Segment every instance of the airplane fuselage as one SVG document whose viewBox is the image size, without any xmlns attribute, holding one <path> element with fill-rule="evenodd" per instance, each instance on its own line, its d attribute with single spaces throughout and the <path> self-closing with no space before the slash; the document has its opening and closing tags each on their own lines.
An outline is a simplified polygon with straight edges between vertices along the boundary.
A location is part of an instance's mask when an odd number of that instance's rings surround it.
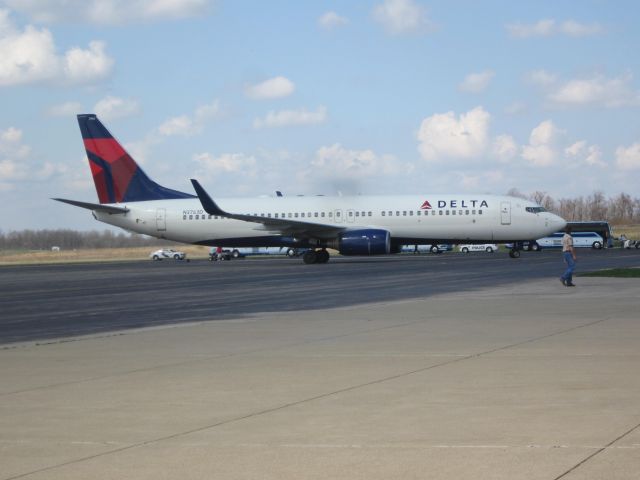
<svg viewBox="0 0 640 480">
<path fill-rule="evenodd" d="M 219 199 L 217 204 L 226 211 L 267 218 L 282 219 L 334 227 L 344 230 L 378 229 L 388 231 L 393 245 L 442 242 L 500 242 L 536 239 L 557 231 L 565 226 L 563 219 L 542 209 L 535 203 L 515 197 L 487 195 L 405 195 L 401 196 L 320 196 Z M 115 205 L 128 208 L 129 212 L 112 214 L 99 211 L 93 212 L 98 220 L 135 232 L 185 243 L 215 246 L 313 246 L 330 245 L 331 238 L 299 238 L 294 234 L 272 231 L 266 225 L 207 214 L 198 198 L 130 202 Z"/>
</svg>

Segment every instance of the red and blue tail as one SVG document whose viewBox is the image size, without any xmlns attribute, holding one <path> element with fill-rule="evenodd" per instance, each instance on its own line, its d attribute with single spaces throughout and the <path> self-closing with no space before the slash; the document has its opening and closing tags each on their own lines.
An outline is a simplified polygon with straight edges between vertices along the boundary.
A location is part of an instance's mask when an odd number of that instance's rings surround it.
<svg viewBox="0 0 640 480">
<path fill-rule="evenodd" d="M 98 119 L 95 114 L 82 114 L 77 116 L 100 204 L 154 200 L 188 198 L 195 198 L 192 195 L 163 187 L 151 180 Z"/>
</svg>

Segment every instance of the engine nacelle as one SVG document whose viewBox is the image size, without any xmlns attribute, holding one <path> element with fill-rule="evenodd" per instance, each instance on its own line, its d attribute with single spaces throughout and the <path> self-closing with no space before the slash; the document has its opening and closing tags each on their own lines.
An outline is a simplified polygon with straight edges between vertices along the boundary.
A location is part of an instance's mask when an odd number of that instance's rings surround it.
<svg viewBox="0 0 640 480">
<path fill-rule="evenodd" d="M 389 254 L 391 250 L 390 232 L 379 229 L 363 229 L 361 230 L 355 230 L 347 231 L 341 234 L 338 240 L 338 249 L 341 255 L 372 255 Z"/>
</svg>

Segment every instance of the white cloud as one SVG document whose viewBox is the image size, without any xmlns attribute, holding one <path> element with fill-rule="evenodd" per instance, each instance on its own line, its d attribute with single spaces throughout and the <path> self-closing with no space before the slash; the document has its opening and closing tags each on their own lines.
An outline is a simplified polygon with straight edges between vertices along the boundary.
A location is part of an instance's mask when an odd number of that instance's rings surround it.
<svg viewBox="0 0 640 480">
<path fill-rule="evenodd" d="M 71 101 L 49 107 L 46 112 L 48 116 L 57 117 L 62 117 L 73 116 L 77 114 L 82 113 L 83 107 L 80 102 L 75 102 Z"/>
<path fill-rule="evenodd" d="M 589 24 L 583 24 L 578 22 L 574 20 L 567 20 L 560 25 L 558 29 L 559 32 L 573 37 L 578 37 L 596 35 L 604 32 L 604 28 L 597 23 Z"/>
<path fill-rule="evenodd" d="M 596 166 L 605 167 L 608 165 L 602 159 L 602 152 L 599 146 L 595 145 L 587 145 L 585 139 L 572 144 L 564 150 L 565 156 L 570 159 L 579 161 L 581 164 L 585 164 L 591 166 Z"/>
<path fill-rule="evenodd" d="M 217 157 L 207 152 L 194 155 L 194 160 L 198 163 L 201 168 L 201 175 L 208 177 L 213 177 L 216 173 L 225 172 L 246 172 L 255 169 L 257 162 L 255 157 L 241 153 L 225 153 Z"/>
<path fill-rule="evenodd" d="M 532 131 L 530 135 L 529 144 L 522 147 L 522 157 L 534 166 L 541 167 L 549 166 L 554 164 L 558 156 L 556 144 L 559 136 L 564 132 L 557 128 L 551 120 L 547 120 L 542 122 L 536 127 Z"/>
<path fill-rule="evenodd" d="M 640 105 L 640 93 L 632 88 L 632 74 L 627 74 L 619 77 L 607 78 L 602 75 L 596 75 L 590 78 L 571 80 L 561 85 L 548 95 L 548 99 L 557 106 L 599 106 L 609 108 Z"/>
<path fill-rule="evenodd" d="M 516 142 L 513 137 L 509 135 L 504 134 L 496 137 L 493 143 L 492 150 L 493 155 L 501 162 L 507 162 L 515 158 L 518 152 L 518 146 Z"/>
<path fill-rule="evenodd" d="M 432 30 L 433 26 L 427 15 L 426 9 L 424 7 L 413 0 L 386 0 L 381 4 L 374 6 L 373 15 L 374 20 L 382 25 L 386 32 L 395 35 L 425 33 Z"/>
<path fill-rule="evenodd" d="M 259 100 L 264 99 L 282 98 L 291 95 L 295 89 L 295 85 L 288 79 L 282 76 L 278 76 L 255 85 L 247 86 L 245 89 L 245 94 L 250 98 Z"/>
<path fill-rule="evenodd" d="M 557 75 L 551 73 L 543 69 L 532 71 L 525 75 L 525 77 L 528 82 L 534 85 L 542 87 L 548 87 L 554 84 L 557 80 Z"/>
<path fill-rule="evenodd" d="M 621 146 L 616 149 L 616 164 L 619 169 L 624 170 L 635 170 L 640 169 L 640 142 L 632 144 L 628 147 Z"/>
<path fill-rule="evenodd" d="M 175 136 L 173 135 L 189 136 L 198 133 L 194 127 L 193 122 L 189 116 L 185 115 L 174 117 L 167 120 L 160 125 L 158 129 L 161 134 L 165 136 Z"/>
<path fill-rule="evenodd" d="M 335 28 L 343 26 L 349 23 L 347 18 L 339 15 L 333 11 L 329 11 L 320 16 L 318 20 L 318 25 L 322 28 L 327 30 L 331 30 Z"/>
<path fill-rule="evenodd" d="M 398 172 L 399 163 L 396 157 L 392 155 L 379 155 L 369 149 L 365 150 L 352 150 L 344 148 L 341 144 L 337 143 L 330 146 L 325 146 L 318 149 L 314 158 L 311 163 L 312 171 L 319 172 L 324 172 L 324 176 L 328 176 L 340 178 L 350 178 L 355 179 L 383 174 L 392 174 Z"/>
<path fill-rule="evenodd" d="M 214 100 L 212 103 L 198 106 L 192 116 L 188 115 L 182 115 L 171 118 L 162 123 L 158 128 L 158 132 L 164 136 L 172 136 L 176 135 L 183 136 L 190 136 L 198 134 L 202 132 L 207 122 L 218 117 L 221 113 L 221 111 L 218 100 Z"/>
<path fill-rule="evenodd" d="M 93 41 L 89 45 L 89 49 L 85 50 L 75 47 L 66 52 L 63 63 L 64 78 L 74 84 L 81 84 L 90 83 L 96 80 L 106 78 L 110 73 L 114 64 L 114 60 L 105 53 L 105 42 Z"/>
<path fill-rule="evenodd" d="M 527 106 L 524 102 L 516 101 L 508 105 L 504 108 L 504 112 L 508 115 L 517 115 L 523 113 L 527 110 Z"/>
<path fill-rule="evenodd" d="M 472 110 L 460 115 L 458 120 L 452 111 L 442 114 L 436 114 L 423 120 L 417 136 L 420 143 L 418 148 L 423 158 L 428 161 L 435 161 L 440 160 L 444 157 L 469 159 L 481 155 L 487 147 L 490 118 L 490 114 L 481 107 L 477 107 Z"/>
<path fill-rule="evenodd" d="M 307 111 L 306 109 L 296 110 L 270 111 L 264 118 L 255 118 L 253 125 L 257 129 L 264 128 L 273 128 L 291 126 L 307 125 L 320 124 L 325 122 L 327 118 L 327 111 L 324 106 L 320 106 L 314 111 Z"/>
<path fill-rule="evenodd" d="M 487 89 L 491 81 L 495 75 L 494 71 L 488 70 L 484 70 L 486 71 L 476 73 L 472 73 L 466 76 L 464 80 L 457 86 L 460 91 L 472 93 L 479 93 Z"/>
<path fill-rule="evenodd" d="M 12 126 L 5 130 L 0 130 L 0 190 L 5 191 L 12 190 L 14 182 L 28 178 L 29 170 L 26 160 L 31 151 L 30 147 L 22 143 L 22 131 Z"/>
<path fill-rule="evenodd" d="M 140 113 L 139 101 L 131 99 L 124 99 L 112 96 L 107 96 L 96 103 L 94 107 L 94 112 L 104 120 L 111 120 L 130 116 Z"/>
<path fill-rule="evenodd" d="M 549 36 L 553 34 L 555 29 L 555 20 L 551 19 L 544 19 L 532 24 L 515 23 L 506 25 L 507 30 L 511 36 L 519 38 L 526 38 L 536 36 Z"/>
<path fill-rule="evenodd" d="M 14 10 L 27 15 L 34 21 L 40 23 L 64 23 L 69 22 L 88 23 L 100 25 L 113 25 L 133 23 L 181 19 L 201 15 L 207 12 L 211 4 L 211 0 L 63 0 L 5 0 L 5 4 Z"/>
<path fill-rule="evenodd" d="M 532 24 L 514 23 L 506 25 L 507 32 L 513 37 L 519 38 L 542 37 L 548 37 L 559 34 L 574 37 L 581 37 L 599 34 L 604 32 L 604 28 L 597 23 L 589 24 L 584 24 L 574 20 L 567 20 L 561 23 L 557 23 L 555 19 L 544 19 Z"/>
<path fill-rule="evenodd" d="M 105 44 L 97 41 L 90 42 L 88 50 L 77 47 L 71 48 L 62 56 L 57 54 L 53 37 L 50 31 L 46 29 L 40 29 L 28 24 L 22 32 L 16 28 L 11 21 L 7 10 L 0 9 L 0 86 L 8 86 L 38 83 L 65 84 L 90 84 L 106 78 L 111 72 L 115 61 L 105 53 Z"/>
</svg>

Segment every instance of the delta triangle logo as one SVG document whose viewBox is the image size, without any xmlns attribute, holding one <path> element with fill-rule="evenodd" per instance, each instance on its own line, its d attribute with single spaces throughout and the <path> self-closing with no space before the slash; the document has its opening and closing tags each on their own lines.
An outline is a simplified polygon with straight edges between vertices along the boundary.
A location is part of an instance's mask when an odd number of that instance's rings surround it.
<svg viewBox="0 0 640 480">
<path fill-rule="evenodd" d="M 420 208 L 420 209 L 424 209 L 427 210 L 432 209 L 432 207 L 428 200 L 426 200 L 422 205 Z"/>
</svg>

